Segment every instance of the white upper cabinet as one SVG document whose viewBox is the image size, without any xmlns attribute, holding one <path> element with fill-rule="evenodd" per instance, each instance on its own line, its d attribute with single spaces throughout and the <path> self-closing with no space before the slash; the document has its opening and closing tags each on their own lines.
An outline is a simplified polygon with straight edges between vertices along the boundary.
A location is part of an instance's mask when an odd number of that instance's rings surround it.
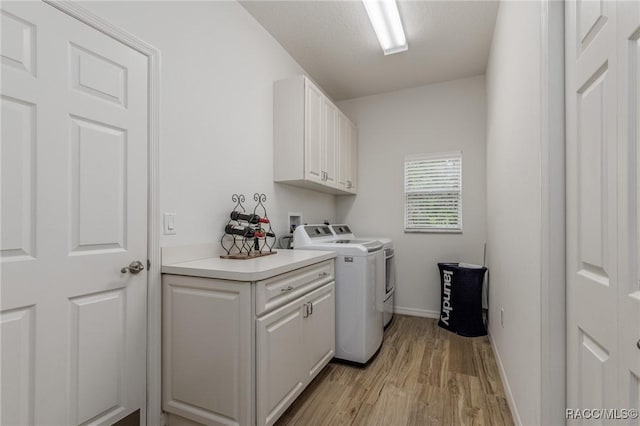
<svg viewBox="0 0 640 426">
<path fill-rule="evenodd" d="M 338 118 L 338 179 L 337 183 L 339 188 L 342 190 L 347 191 L 347 175 L 346 168 L 350 153 L 348 150 L 348 135 L 347 128 L 348 130 L 347 118 L 341 113 Z"/>
<path fill-rule="evenodd" d="M 355 194 L 354 176 L 356 172 L 353 168 L 355 164 L 355 126 L 333 103 L 314 83 L 304 76 L 298 76 L 291 78 L 274 83 L 274 181 L 291 184 L 334 194 Z"/>
<path fill-rule="evenodd" d="M 314 86 L 310 85 L 305 88 L 305 111 L 307 112 L 304 117 L 304 149 L 306 153 L 305 160 L 305 178 L 310 181 L 315 182 L 324 182 L 324 171 L 326 159 L 325 150 L 323 144 L 325 137 L 325 124 L 324 119 L 325 107 L 322 93 Z"/>
<path fill-rule="evenodd" d="M 325 172 L 324 179 L 325 184 L 332 187 L 336 187 L 337 184 L 338 170 L 337 162 L 338 158 L 338 146 L 337 123 L 339 112 L 335 106 L 328 99 L 324 98 L 323 101 L 323 108 L 325 123 L 323 127 L 325 131 L 324 136 L 324 149 L 323 168 Z"/>
<path fill-rule="evenodd" d="M 357 157 L 357 128 L 353 123 L 349 123 L 350 125 L 349 139 L 350 151 L 350 160 L 349 164 L 347 168 L 347 188 L 349 192 L 356 193 L 357 191 Z"/>
<path fill-rule="evenodd" d="M 349 121 L 345 114 L 339 113 L 338 124 L 339 129 L 338 133 L 339 135 L 338 148 L 339 152 L 338 157 L 338 177 L 337 184 L 338 188 L 348 193 L 356 193 L 357 148 L 357 131 L 355 125 Z"/>
</svg>

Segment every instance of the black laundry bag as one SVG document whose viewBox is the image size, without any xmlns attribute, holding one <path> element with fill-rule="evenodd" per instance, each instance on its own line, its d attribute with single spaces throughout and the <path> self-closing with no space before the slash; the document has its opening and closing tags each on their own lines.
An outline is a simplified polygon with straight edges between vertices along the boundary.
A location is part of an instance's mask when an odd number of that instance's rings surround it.
<svg viewBox="0 0 640 426">
<path fill-rule="evenodd" d="M 476 268 L 459 266 L 459 263 L 438 263 L 441 281 L 441 312 L 438 326 L 463 336 L 469 337 L 484 336 L 487 332 L 483 319 L 482 300 L 482 291 L 484 276 L 487 268 L 483 266 Z"/>
</svg>

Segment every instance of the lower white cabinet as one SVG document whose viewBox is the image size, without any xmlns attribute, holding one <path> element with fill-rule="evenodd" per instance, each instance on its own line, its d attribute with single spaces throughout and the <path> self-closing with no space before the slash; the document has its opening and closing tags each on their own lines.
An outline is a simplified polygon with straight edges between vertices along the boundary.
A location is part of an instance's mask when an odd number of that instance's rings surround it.
<svg viewBox="0 0 640 426">
<path fill-rule="evenodd" d="M 169 425 L 188 421 L 209 425 L 273 425 L 335 354 L 335 303 L 334 260 L 329 260 L 260 281 L 248 282 L 163 274 L 163 408 L 169 415 Z"/>
<path fill-rule="evenodd" d="M 253 399 L 251 370 L 252 362 L 252 348 L 251 285 L 242 282 L 172 275 L 163 275 L 163 410 L 208 425 L 247 425 L 252 423 L 251 403 Z"/>
<path fill-rule="evenodd" d="M 306 362 L 302 371 L 306 375 L 307 381 L 311 381 L 333 357 L 335 353 L 335 284 L 332 283 L 324 287 L 315 291 L 309 295 L 307 305 L 310 309 L 310 313 L 304 323 L 303 331 L 305 339 L 303 343 L 307 351 Z"/>
<path fill-rule="evenodd" d="M 335 352 L 335 317 L 334 313 L 335 301 L 334 283 L 331 282 L 305 296 L 290 303 L 275 311 L 256 320 L 257 356 L 256 382 L 257 386 L 257 417 L 259 425 L 272 425 L 300 394 L 305 387 L 332 358 Z"/>
</svg>

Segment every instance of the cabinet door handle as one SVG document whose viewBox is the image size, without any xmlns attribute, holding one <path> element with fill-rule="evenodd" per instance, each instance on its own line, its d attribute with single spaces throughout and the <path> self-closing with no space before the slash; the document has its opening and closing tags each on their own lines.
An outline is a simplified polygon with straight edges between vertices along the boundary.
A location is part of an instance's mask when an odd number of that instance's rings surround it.
<svg viewBox="0 0 640 426">
<path fill-rule="evenodd" d="M 292 286 L 288 286 L 286 287 L 281 289 L 281 292 L 287 292 L 293 290 L 293 287 Z"/>
<path fill-rule="evenodd" d="M 307 303 L 303 304 L 303 318 L 307 318 L 310 314 L 309 313 L 309 307 Z"/>
<path fill-rule="evenodd" d="M 308 305 L 310 306 L 310 311 L 309 315 L 313 315 L 313 303 L 311 302 L 310 301 Z"/>
<path fill-rule="evenodd" d="M 325 271 L 318 274 L 318 276 L 322 278 L 323 277 L 325 277 L 329 275 L 329 273 Z"/>
</svg>

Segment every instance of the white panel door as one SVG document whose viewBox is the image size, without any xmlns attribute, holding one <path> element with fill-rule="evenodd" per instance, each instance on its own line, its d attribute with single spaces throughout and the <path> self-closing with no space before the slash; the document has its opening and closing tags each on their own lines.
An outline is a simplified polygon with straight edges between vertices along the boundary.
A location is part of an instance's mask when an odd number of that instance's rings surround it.
<svg viewBox="0 0 640 426">
<path fill-rule="evenodd" d="M 616 2 L 602 1 L 566 2 L 567 142 L 567 301 L 568 305 L 567 336 L 567 403 L 569 408 L 618 408 L 617 368 L 620 357 L 617 344 L 618 255 L 617 236 L 617 125 L 616 121 L 617 95 L 616 56 L 614 46 L 616 31 Z"/>
<path fill-rule="evenodd" d="M 568 301 L 567 342 L 568 404 L 570 408 L 640 408 L 640 277 L 638 247 L 640 243 L 639 217 L 640 109 L 640 2 L 583 1 L 566 3 L 567 69 L 567 242 Z M 631 419 L 627 424 L 638 424 L 638 419 Z"/>
<path fill-rule="evenodd" d="M 619 225 L 619 233 L 620 270 L 619 313 L 620 380 L 620 407 L 640 409 L 640 266 L 639 262 L 640 230 L 640 63 L 640 1 L 619 2 L 617 42 L 619 64 L 618 71 L 619 93 L 618 106 L 619 134 L 619 192 L 620 196 Z M 640 424 L 640 420 L 636 420 L 636 424 Z"/>
<path fill-rule="evenodd" d="M 2 128 L 2 224 L 1 247 L 2 285 L 0 322 L 2 337 L 2 425 L 56 425 L 112 423 L 138 409 L 145 423 L 146 361 L 146 272 L 121 274 L 121 269 L 135 260 L 147 264 L 147 60 L 143 55 L 42 2 L 3 2 L 1 6 Z"/>
</svg>

